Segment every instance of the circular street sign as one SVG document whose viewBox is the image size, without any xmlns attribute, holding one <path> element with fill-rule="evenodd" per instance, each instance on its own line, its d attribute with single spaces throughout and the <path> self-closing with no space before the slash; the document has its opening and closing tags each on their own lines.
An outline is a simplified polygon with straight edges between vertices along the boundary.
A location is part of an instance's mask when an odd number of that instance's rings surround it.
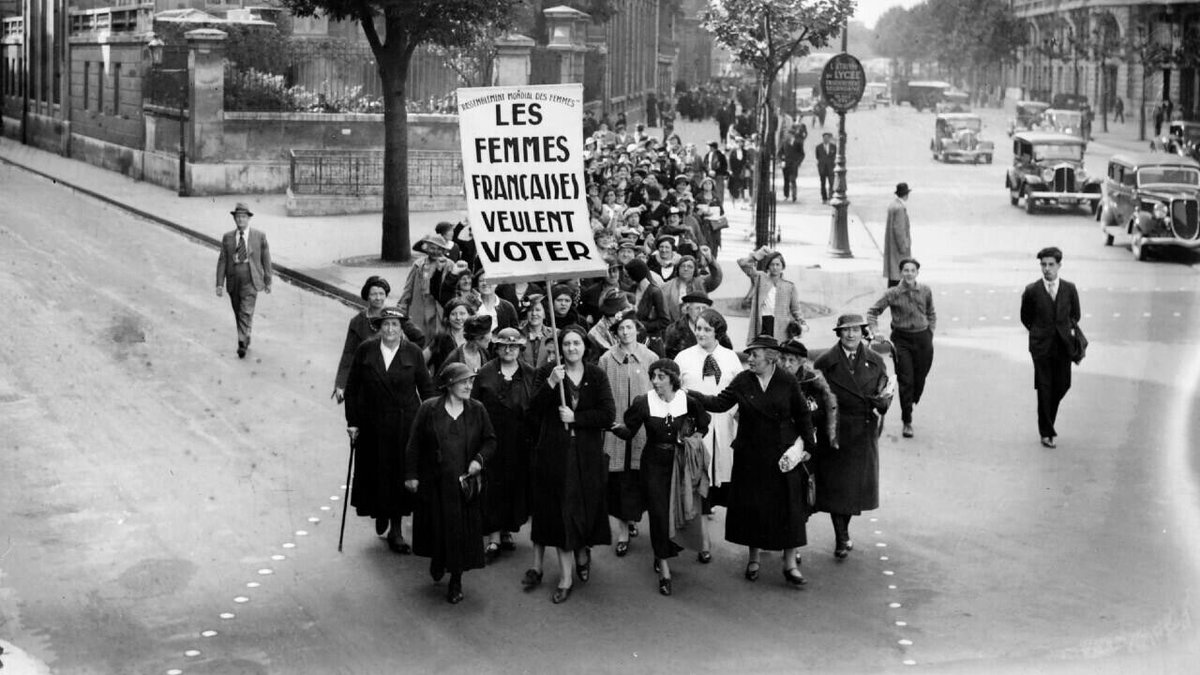
<svg viewBox="0 0 1200 675">
<path fill-rule="evenodd" d="M 847 53 L 840 53 L 833 56 L 826 64 L 822 72 L 820 83 L 823 97 L 828 105 L 837 112 L 843 113 L 857 105 L 861 98 L 865 89 L 865 71 L 857 58 Z"/>
</svg>

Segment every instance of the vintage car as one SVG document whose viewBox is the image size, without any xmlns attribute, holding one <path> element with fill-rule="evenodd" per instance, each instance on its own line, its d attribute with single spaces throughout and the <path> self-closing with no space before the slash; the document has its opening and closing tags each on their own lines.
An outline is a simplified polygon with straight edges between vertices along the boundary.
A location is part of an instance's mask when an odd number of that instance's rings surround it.
<svg viewBox="0 0 1200 675">
<path fill-rule="evenodd" d="M 933 109 L 943 98 L 944 93 L 951 88 L 950 83 L 942 81 L 911 81 L 907 82 L 897 82 L 893 89 L 893 98 L 897 105 L 907 102 L 919 111 L 927 109 Z"/>
<path fill-rule="evenodd" d="M 1039 206 L 1075 207 L 1082 205 L 1093 213 L 1102 196 L 1101 177 L 1088 177 L 1083 169 L 1084 147 L 1081 138 L 1053 132 L 1027 131 L 1013 134 L 1013 164 L 1006 174 L 1006 186 L 1010 195 L 1010 203 L 1015 206 L 1024 198 L 1027 213 L 1034 213 Z"/>
<path fill-rule="evenodd" d="M 1105 236 L 1105 245 L 1111 245 L 1117 233 L 1129 236 L 1132 253 L 1137 260 L 1144 260 L 1151 248 L 1167 246 L 1200 249 L 1200 208 L 1200 163 L 1193 159 L 1156 153 L 1122 154 L 1115 155 L 1109 160 L 1102 202 L 1097 216 Z"/>
<path fill-rule="evenodd" d="M 1066 93 L 1060 93 L 1054 95 L 1051 102 L 1051 107 L 1056 109 L 1077 110 L 1075 111 L 1083 110 L 1088 107 L 1088 99 L 1085 95 Z"/>
<path fill-rule="evenodd" d="M 1190 157 L 1200 162 L 1200 122 L 1172 121 L 1169 125 L 1166 134 L 1152 144 L 1152 148 L 1185 157 Z"/>
<path fill-rule="evenodd" d="M 890 86 L 885 82 L 867 82 L 863 96 L 863 103 L 869 102 L 867 107 L 884 106 L 889 106 L 891 102 Z"/>
<path fill-rule="evenodd" d="M 968 113 L 943 113 L 936 116 L 934 137 L 930 147 L 934 160 L 946 162 L 950 160 L 991 163 L 994 153 L 994 145 L 992 141 L 981 140 L 982 121 L 979 115 Z"/>
<path fill-rule="evenodd" d="M 947 89 L 942 96 L 942 100 L 938 101 L 935 106 L 935 112 L 942 113 L 969 112 L 971 108 L 970 103 L 970 95 L 965 91 L 953 89 Z"/>
<path fill-rule="evenodd" d="M 1049 108 L 1049 104 L 1038 101 L 1021 100 L 1016 103 L 1015 119 L 1010 121 L 1008 134 L 1010 137 L 1017 132 L 1030 130 L 1035 128 L 1042 122 L 1042 114 Z"/>
<path fill-rule="evenodd" d="M 1044 131 L 1052 131 L 1077 137 L 1083 140 L 1085 149 L 1089 139 L 1084 138 L 1083 129 L 1083 112 L 1072 109 L 1065 109 L 1049 108 L 1042 113 L 1042 122 L 1037 128 Z"/>
</svg>

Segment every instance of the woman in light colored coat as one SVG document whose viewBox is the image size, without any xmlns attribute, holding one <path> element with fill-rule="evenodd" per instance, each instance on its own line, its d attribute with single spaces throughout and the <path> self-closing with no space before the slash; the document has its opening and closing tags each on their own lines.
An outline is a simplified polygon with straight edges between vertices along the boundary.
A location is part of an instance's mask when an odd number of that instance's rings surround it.
<svg viewBox="0 0 1200 675">
<path fill-rule="evenodd" d="M 770 335 L 778 341 L 787 340 L 787 326 L 790 320 L 796 321 L 803 328 L 807 326 L 801 311 L 796 285 L 782 277 L 786 264 L 779 252 L 762 247 L 748 256 L 738 260 L 737 264 L 751 280 L 751 287 L 748 297 L 750 301 L 750 321 L 747 344 L 763 333 Z M 759 271 L 757 264 L 764 261 L 765 271 Z"/>
</svg>

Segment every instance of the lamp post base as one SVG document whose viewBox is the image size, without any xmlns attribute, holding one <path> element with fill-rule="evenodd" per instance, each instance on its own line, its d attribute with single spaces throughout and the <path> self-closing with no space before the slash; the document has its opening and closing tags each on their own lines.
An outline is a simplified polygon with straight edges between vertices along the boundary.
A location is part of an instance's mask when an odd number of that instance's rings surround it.
<svg viewBox="0 0 1200 675">
<path fill-rule="evenodd" d="M 849 201 L 835 199 L 832 203 L 830 239 L 827 253 L 830 257 L 839 258 L 853 258 L 848 239 L 848 209 Z"/>
</svg>

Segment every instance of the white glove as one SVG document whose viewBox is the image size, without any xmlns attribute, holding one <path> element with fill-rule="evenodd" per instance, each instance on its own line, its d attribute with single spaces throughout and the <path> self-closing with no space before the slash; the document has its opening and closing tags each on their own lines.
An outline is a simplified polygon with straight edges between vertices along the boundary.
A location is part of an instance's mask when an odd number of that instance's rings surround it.
<svg viewBox="0 0 1200 675">
<path fill-rule="evenodd" d="M 779 465 L 780 471 L 785 473 L 791 470 L 810 457 L 809 453 L 805 452 L 802 441 L 798 440 L 795 444 L 786 451 L 781 457 L 779 461 Z"/>
</svg>

